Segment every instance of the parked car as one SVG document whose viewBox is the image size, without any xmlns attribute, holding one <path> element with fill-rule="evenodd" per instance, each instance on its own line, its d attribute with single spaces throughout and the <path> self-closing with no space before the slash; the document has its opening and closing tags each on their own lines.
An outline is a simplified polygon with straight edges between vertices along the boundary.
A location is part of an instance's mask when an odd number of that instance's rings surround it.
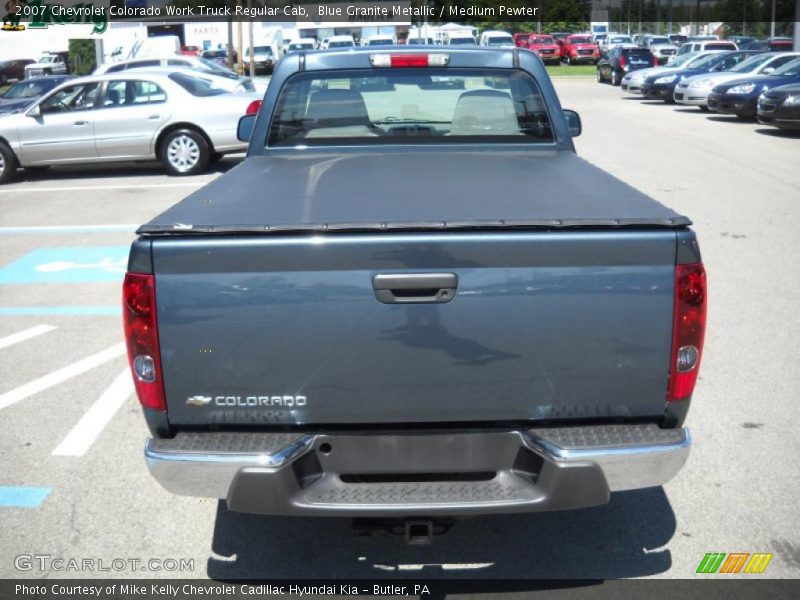
<svg viewBox="0 0 800 600">
<path fill-rule="evenodd" d="M 535 34 L 529 33 L 515 33 L 513 36 L 515 46 L 522 48 L 528 48 L 528 43 L 530 36 Z"/>
<path fill-rule="evenodd" d="M 218 84 L 223 85 L 231 92 L 240 91 L 257 91 L 254 83 L 250 78 L 241 76 L 216 62 L 198 57 L 174 55 L 164 57 L 151 57 L 104 64 L 97 67 L 93 74 L 96 75 L 142 69 L 167 68 L 187 68 L 196 71 L 200 74 L 226 79 L 227 81 Z"/>
<path fill-rule="evenodd" d="M 570 35 L 565 39 L 562 51 L 562 59 L 569 65 L 580 63 L 586 63 L 595 64 L 599 61 L 600 57 L 599 47 L 591 41 L 590 35 Z"/>
<path fill-rule="evenodd" d="M 733 42 L 724 40 L 718 40 L 715 38 L 703 41 L 692 41 L 692 37 L 680 47 L 677 53 L 668 59 L 667 64 L 671 67 L 676 59 L 685 54 L 696 52 L 702 52 L 711 50 L 722 51 L 730 51 L 739 49 L 737 45 Z"/>
<path fill-rule="evenodd" d="M 527 45 L 528 49 L 536 54 L 545 62 L 549 62 L 557 64 L 561 61 L 561 47 L 552 36 L 546 35 L 532 34 L 529 38 Z"/>
<path fill-rule="evenodd" d="M 0 97 L 0 114 L 14 113 L 22 111 L 46 93 L 53 89 L 72 77 L 65 75 L 59 75 L 57 76 L 46 76 L 29 78 L 18 82 L 9 87 Z"/>
<path fill-rule="evenodd" d="M 419 37 L 415 35 L 411 35 L 413 36 L 408 37 L 406 41 L 406 45 L 428 45 L 432 46 L 436 43 L 433 37 Z"/>
<path fill-rule="evenodd" d="M 383 34 L 375 34 L 367 37 L 365 46 L 388 46 L 397 44 L 397 40 L 393 35 Z"/>
<path fill-rule="evenodd" d="M 33 64 L 35 61 L 31 59 L 16 59 L 12 60 L 8 60 L 0 61 L 0 86 L 10 82 L 21 80 L 25 78 L 25 67 L 30 64 Z"/>
<path fill-rule="evenodd" d="M 747 44 L 747 49 L 770 51 L 793 51 L 793 40 L 790 38 L 771 38 L 773 39 L 753 41 Z"/>
<path fill-rule="evenodd" d="M 732 114 L 743 120 L 753 120 L 757 114 L 757 101 L 761 93 L 776 87 L 800 82 L 800 59 L 795 59 L 767 75 L 754 75 L 726 82 L 714 87 L 708 97 L 708 106 L 712 111 L 724 114 Z"/>
<path fill-rule="evenodd" d="M 681 46 L 688 40 L 688 36 L 680 34 L 668 34 L 667 36 L 673 45 L 677 47 Z"/>
<path fill-rule="evenodd" d="M 129 257 L 122 302 L 129 363 L 149 432 L 144 455 L 151 474 L 167 491 L 183 495 L 227 499 L 226 511 L 265 514 L 394 518 L 410 543 L 430 542 L 438 519 L 457 516 L 573 509 L 606 504 L 613 492 L 663 485 L 683 467 L 692 441 L 683 424 L 701 367 L 706 316 L 706 275 L 690 221 L 576 155 L 572 138 L 581 132 L 577 113 L 563 110 L 544 66 L 532 53 L 509 50 L 449 48 L 450 66 L 427 59 L 428 65 L 401 69 L 419 49 L 363 49 L 309 54 L 304 64 L 286 60 L 277 67 L 266 96 L 275 110 L 241 118 L 240 134 L 252 140 L 245 161 L 139 228 Z M 439 75 L 470 82 L 461 94 L 419 86 Z M 426 186 L 425 194 L 408 194 L 409 176 Z M 384 91 L 388 71 L 395 89 Z M 504 80 L 492 89 L 478 82 Z"/>
<path fill-rule="evenodd" d="M 68 53 L 63 52 L 43 54 L 37 61 L 24 66 L 25 78 L 50 75 L 63 75 L 68 73 L 68 67 L 67 63 Z"/>
<path fill-rule="evenodd" d="M 757 105 L 757 118 L 760 123 L 788 130 L 800 130 L 800 83 L 776 87 L 760 94 Z"/>
<path fill-rule="evenodd" d="M 552 32 L 548 34 L 551 35 L 557 44 L 563 47 L 565 44 L 566 39 L 570 34 L 566 32 Z"/>
<path fill-rule="evenodd" d="M 464 32 L 456 32 L 448 34 L 447 45 L 452 46 L 473 46 L 478 44 L 475 39 L 471 34 Z"/>
<path fill-rule="evenodd" d="M 628 35 L 614 34 L 609 34 L 599 44 L 601 55 L 606 55 L 616 46 L 634 46 L 632 38 Z"/>
<path fill-rule="evenodd" d="M 623 78 L 620 85 L 621 90 L 627 92 L 635 94 L 641 94 L 641 86 L 646 78 L 655 74 L 666 74 L 700 61 L 713 52 L 709 51 L 682 55 L 674 64 L 668 67 L 664 66 L 659 66 L 646 69 L 641 69 L 629 72 Z"/>
<path fill-rule="evenodd" d="M 202 49 L 198 46 L 188 45 L 184 45 L 181 48 L 180 54 L 188 56 L 200 56 Z"/>
<path fill-rule="evenodd" d="M 678 83 L 675 89 L 674 96 L 675 101 L 680 104 L 698 106 L 701 110 L 708 111 L 707 98 L 713 87 L 722 83 L 750 75 L 768 75 L 778 68 L 800 57 L 800 53 L 785 53 L 759 52 L 726 71 L 697 75 L 684 79 Z"/>
<path fill-rule="evenodd" d="M 756 40 L 754 38 L 746 36 L 733 35 L 726 38 L 726 39 L 735 43 L 736 43 L 739 48 L 744 49 L 758 49 L 756 48 L 747 48 L 744 46 Z"/>
<path fill-rule="evenodd" d="M 644 41 L 644 45 L 649 49 L 660 65 L 666 64 L 669 58 L 676 55 L 678 50 L 669 38 L 665 36 L 647 36 Z"/>
<path fill-rule="evenodd" d="M 246 48 L 244 55 L 244 64 L 246 69 L 249 69 L 252 63 L 253 68 L 256 73 L 271 73 L 279 59 L 273 52 L 272 46 L 268 45 L 259 45 L 252 48 L 253 53 L 250 55 L 251 48 Z"/>
<path fill-rule="evenodd" d="M 327 50 L 328 49 L 355 47 L 355 41 L 351 35 L 337 35 L 328 39 L 326 46 Z"/>
<path fill-rule="evenodd" d="M 315 40 L 312 38 L 302 38 L 300 39 L 296 39 L 289 43 L 287 50 L 287 54 L 289 53 L 307 51 L 313 51 L 315 48 Z"/>
<path fill-rule="evenodd" d="M 486 47 L 498 48 L 509 47 L 516 47 L 512 35 L 504 31 L 499 31 L 491 30 L 489 31 L 484 31 L 480 36 L 479 45 Z"/>
<path fill-rule="evenodd" d="M 224 49 L 218 49 L 214 50 L 207 50 L 202 53 L 201 57 L 206 60 L 210 61 L 223 67 L 227 68 L 228 52 Z"/>
<path fill-rule="evenodd" d="M 724 72 L 757 53 L 757 51 L 740 51 L 713 53 L 701 61 L 695 62 L 678 70 L 670 69 L 670 73 L 649 75 L 641 85 L 641 92 L 644 97 L 653 100 L 662 100 L 667 103 L 671 104 L 675 102 L 674 97 L 675 88 L 680 81 L 693 76 L 709 73 Z"/>
<path fill-rule="evenodd" d="M 597 64 L 597 81 L 601 83 L 608 81 L 614 86 L 618 86 L 626 74 L 642 69 L 646 69 L 656 66 L 657 62 L 649 49 L 640 47 L 633 44 L 621 46 L 616 46 L 603 58 Z"/>
<path fill-rule="evenodd" d="M 137 160 L 161 160 L 168 173 L 175 175 L 190 175 L 202 171 L 211 160 L 225 153 L 242 151 L 246 147 L 235 137 L 238 118 L 245 115 L 250 104 L 261 99 L 259 94 L 231 93 L 215 85 L 216 80 L 188 69 L 173 69 L 168 71 L 139 70 L 73 79 L 57 87 L 22 112 L 0 116 L 0 137 L 7 142 L 0 144 L 0 182 L 7 182 L 13 175 L 18 165 L 24 168 L 57 165 L 102 163 Z"/>
</svg>

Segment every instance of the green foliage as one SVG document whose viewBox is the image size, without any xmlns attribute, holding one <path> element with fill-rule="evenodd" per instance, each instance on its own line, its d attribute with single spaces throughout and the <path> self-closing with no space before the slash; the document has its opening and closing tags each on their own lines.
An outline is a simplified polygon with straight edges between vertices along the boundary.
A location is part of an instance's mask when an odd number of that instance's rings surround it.
<svg viewBox="0 0 800 600">
<path fill-rule="evenodd" d="M 70 39 L 68 45 L 68 60 L 70 73 L 77 75 L 85 75 L 91 73 L 97 66 L 96 61 L 95 40 L 91 39 Z"/>
</svg>

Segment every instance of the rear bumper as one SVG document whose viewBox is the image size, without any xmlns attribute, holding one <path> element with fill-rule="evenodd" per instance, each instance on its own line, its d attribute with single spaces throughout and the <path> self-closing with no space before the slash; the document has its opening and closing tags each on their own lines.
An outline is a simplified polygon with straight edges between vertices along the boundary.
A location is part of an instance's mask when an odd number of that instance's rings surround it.
<svg viewBox="0 0 800 600">
<path fill-rule="evenodd" d="M 514 513 L 582 508 L 607 503 L 610 492 L 662 485 L 671 479 L 686 462 L 691 444 L 688 429 L 661 429 L 653 423 L 499 431 L 425 432 L 381 434 L 365 433 L 275 434 L 259 433 L 182 433 L 172 439 L 150 439 L 144 451 L 150 472 L 166 490 L 180 495 L 227 498 L 229 510 L 263 514 L 333 516 L 450 516 L 497 513 Z"/>
</svg>

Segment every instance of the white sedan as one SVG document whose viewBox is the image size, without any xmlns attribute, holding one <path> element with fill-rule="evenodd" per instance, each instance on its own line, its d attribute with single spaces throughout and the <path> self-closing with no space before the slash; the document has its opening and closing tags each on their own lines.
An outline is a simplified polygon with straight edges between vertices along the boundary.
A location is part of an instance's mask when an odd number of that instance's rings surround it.
<svg viewBox="0 0 800 600">
<path fill-rule="evenodd" d="M 257 109 L 261 98 L 257 93 L 231 93 L 216 86 L 213 81 L 189 70 L 175 70 L 170 72 L 138 71 L 72 79 L 56 88 L 23 112 L 0 116 L 0 184 L 14 177 L 17 167 L 32 168 L 56 165 L 102 163 L 121 161 L 161 160 L 170 175 L 189 175 L 199 173 L 212 161 L 227 153 L 244 151 L 247 145 L 237 139 L 238 118 Z"/>
</svg>

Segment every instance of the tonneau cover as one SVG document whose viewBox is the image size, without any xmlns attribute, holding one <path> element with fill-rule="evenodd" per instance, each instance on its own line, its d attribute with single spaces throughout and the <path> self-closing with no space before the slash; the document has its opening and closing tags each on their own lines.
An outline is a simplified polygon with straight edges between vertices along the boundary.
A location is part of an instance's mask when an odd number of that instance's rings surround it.
<svg viewBox="0 0 800 600">
<path fill-rule="evenodd" d="M 338 154 L 311 150 L 252 157 L 139 228 L 139 234 L 306 232 L 520 228 L 631 227 L 679 228 L 691 225 L 691 221 L 570 152 L 490 149 L 477 151 L 444 149 L 397 151 L 374 148 L 363 151 L 346 150 Z"/>
</svg>

